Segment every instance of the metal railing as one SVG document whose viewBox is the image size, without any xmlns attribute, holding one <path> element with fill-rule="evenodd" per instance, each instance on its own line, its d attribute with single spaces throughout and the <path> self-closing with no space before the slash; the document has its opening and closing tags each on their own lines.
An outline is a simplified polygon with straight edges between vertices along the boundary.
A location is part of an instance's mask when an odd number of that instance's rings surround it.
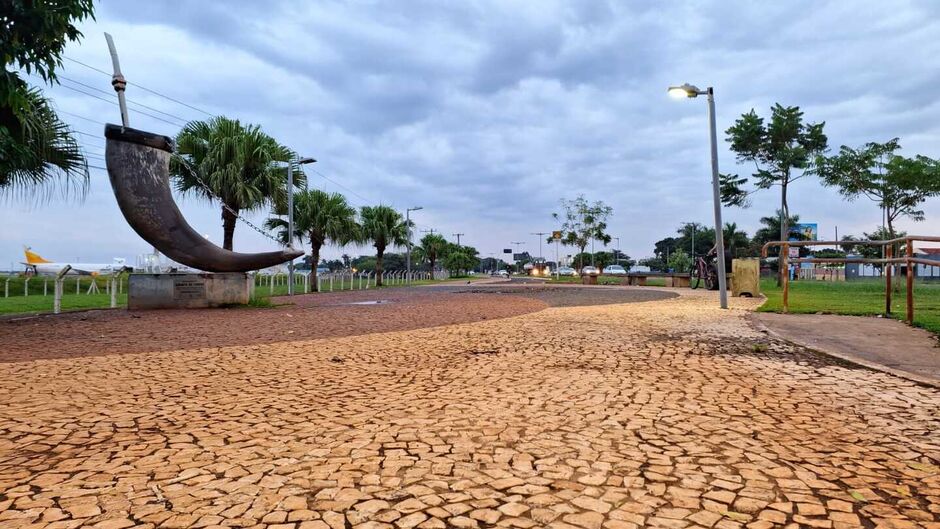
<svg viewBox="0 0 940 529">
<path fill-rule="evenodd" d="M 784 313 L 789 312 L 789 275 L 788 268 L 790 263 L 836 264 L 859 263 L 884 265 L 885 293 L 885 315 L 891 315 L 892 291 L 891 287 L 892 273 L 897 264 L 904 265 L 906 269 L 906 321 L 913 324 L 914 312 L 913 288 L 914 276 L 913 264 L 920 264 L 926 266 L 940 266 L 940 261 L 914 257 L 914 242 L 940 242 L 940 236 L 906 236 L 888 240 L 848 241 L 772 241 L 763 245 L 761 255 L 766 258 L 770 247 L 780 247 L 779 270 L 783 290 L 782 299 Z M 884 248 L 884 258 L 879 259 L 865 258 L 789 258 L 789 247 L 809 247 L 811 246 L 880 246 Z M 904 257 L 894 257 L 894 247 L 904 244 Z"/>
</svg>

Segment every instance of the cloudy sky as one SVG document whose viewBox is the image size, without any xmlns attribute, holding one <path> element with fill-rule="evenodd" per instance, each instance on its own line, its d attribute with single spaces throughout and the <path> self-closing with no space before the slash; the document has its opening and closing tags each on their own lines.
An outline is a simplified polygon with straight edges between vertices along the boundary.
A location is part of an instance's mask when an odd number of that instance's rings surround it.
<svg viewBox="0 0 940 529">
<path fill-rule="evenodd" d="M 611 234 L 620 237 L 622 249 L 636 258 L 652 255 L 652 244 L 686 221 L 711 222 L 711 201 L 705 100 L 672 100 L 665 93 L 667 85 L 687 82 L 716 88 L 721 172 L 748 172 L 750 167 L 737 165 L 721 134 L 740 114 L 754 108 L 764 115 L 774 102 L 802 107 L 809 121 L 824 121 L 833 148 L 900 137 L 905 153 L 940 157 L 940 105 L 937 95 L 940 50 L 940 5 L 934 2 L 587 2 L 494 2 L 125 1 L 98 2 L 97 20 L 82 24 L 83 40 L 67 48 L 62 84 L 47 91 L 79 135 L 94 165 L 103 166 L 102 123 L 120 121 L 108 76 L 73 61 L 110 71 L 103 31 L 114 35 L 127 80 L 187 104 L 185 106 L 130 85 L 131 126 L 174 136 L 183 122 L 220 114 L 256 124 L 296 151 L 319 159 L 310 185 L 344 193 L 354 205 L 383 203 L 399 207 L 424 206 L 415 216 L 420 230 L 434 229 L 448 236 L 458 232 L 484 256 L 525 240 L 527 251 L 538 251 L 537 231 L 552 231 L 559 200 L 583 195 L 612 205 Z M 106 261 L 120 255 L 132 262 L 149 247 L 130 230 L 117 208 L 104 171 L 92 168 L 92 188 L 85 201 L 5 202 L 0 210 L 0 269 L 22 258 L 22 244 L 57 260 Z M 822 236 L 869 231 L 881 222 L 878 208 L 867 200 L 849 204 L 811 178 L 794 184 L 789 204 L 804 221 L 817 222 Z M 780 203 L 778 190 L 757 193 L 751 209 L 725 209 L 724 217 L 750 232 Z M 222 240 L 218 207 L 186 198 L 180 204 L 191 224 L 215 242 Z M 940 199 L 927 204 L 926 223 L 900 222 L 901 229 L 924 234 L 940 234 Z M 274 244 L 242 225 L 235 232 L 236 251 L 267 250 Z M 329 249 L 327 257 L 368 252 L 368 248 Z"/>
</svg>

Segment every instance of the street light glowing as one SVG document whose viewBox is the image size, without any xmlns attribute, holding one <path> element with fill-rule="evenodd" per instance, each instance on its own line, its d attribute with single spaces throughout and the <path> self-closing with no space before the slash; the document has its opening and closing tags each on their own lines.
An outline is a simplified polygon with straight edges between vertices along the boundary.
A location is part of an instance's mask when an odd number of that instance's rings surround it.
<svg viewBox="0 0 940 529">
<path fill-rule="evenodd" d="M 671 97 L 679 99 L 682 98 L 694 98 L 703 92 L 696 87 L 696 86 L 686 83 L 679 86 L 672 86 L 668 88 L 668 93 Z"/>
</svg>

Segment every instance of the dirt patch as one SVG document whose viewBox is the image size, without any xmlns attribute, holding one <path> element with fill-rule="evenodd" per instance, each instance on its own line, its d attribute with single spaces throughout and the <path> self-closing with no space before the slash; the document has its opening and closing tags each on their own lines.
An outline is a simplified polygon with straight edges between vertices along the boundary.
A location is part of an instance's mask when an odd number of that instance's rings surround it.
<svg viewBox="0 0 940 529">
<path fill-rule="evenodd" d="M 420 288 L 403 288 L 371 291 L 316 294 L 274 299 L 274 303 L 290 303 L 270 308 L 247 308 L 145 311 L 108 310 L 0 321 L 0 362 L 4 362 L 211 347 L 218 347 L 358 335 L 371 333 L 413 329 L 502 318 L 539 311 L 549 306 L 544 302 L 533 298 L 514 296 L 463 295 L 457 301 L 452 293 Z"/>
</svg>

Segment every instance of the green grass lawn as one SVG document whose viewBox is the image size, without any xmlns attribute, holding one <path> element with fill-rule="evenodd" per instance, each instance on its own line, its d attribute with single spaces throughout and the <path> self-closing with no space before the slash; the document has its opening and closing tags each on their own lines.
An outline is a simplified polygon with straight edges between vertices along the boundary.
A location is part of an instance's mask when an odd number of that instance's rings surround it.
<svg viewBox="0 0 940 529">
<path fill-rule="evenodd" d="M 33 277 L 27 283 L 24 276 L 13 276 L 11 277 L 0 277 L 0 314 L 35 313 L 51 313 L 53 309 L 54 280 L 50 277 Z M 110 295 L 106 293 L 107 277 L 69 276 L 64 281 L 61 307 L 63 311 L 110 307 Z M 126 275 L 119 278 L 122 282 L 117 299 L 119 307 L 126 306 Z M 86 294 L 92 280 L 96 282 L 100 293 L 96 294 Z M 76 281 L 80 293 L 76 295 Z M 29 294 L 25 296 L 27 287 Z"/>
<path fill-rule="evenodd" d="M 884 290 L 884 281 L 879 279 L 836 282 L 805 280 L 790 282 L 789 309 L 790 313 L 822 313 L 852 315 L 874 315 L 883 314 L 885 305 Z M 914 325 L 924 328 L 936 334 L 940 334 L 940 282 L 915 282 L 914 297 Z M 767 301 L 759 310 L 765 312 L 782 312 L 782 288 L 778 287 L 774 279 L 762 279 L 761 284 L 762 292 L 766 295 Z M 892 317 L 904 320 L 906 313 L 906 299 L 904 279 L 902 276 L 900 292 L 894 292 L 892 296 Z"/>
<path fill-rule="evenodd" d="M 39 313 L 51 313 L 53 309 L 52 287 L 49 286 L 49 295 L 45 296 L 40 295 L 20 296 L 5 298 L 0 298 L 0 314 L 13 314 L 22 313 L 26 314 Z M 81 309 L 110 308 L 110 295 L 103 292 L 99 294 L 63 294 L 61 305 L 62 312 Z M 126 307 L 127 297 L 125 292 L 117 296 L 118 307 Z"/>
</svg>

